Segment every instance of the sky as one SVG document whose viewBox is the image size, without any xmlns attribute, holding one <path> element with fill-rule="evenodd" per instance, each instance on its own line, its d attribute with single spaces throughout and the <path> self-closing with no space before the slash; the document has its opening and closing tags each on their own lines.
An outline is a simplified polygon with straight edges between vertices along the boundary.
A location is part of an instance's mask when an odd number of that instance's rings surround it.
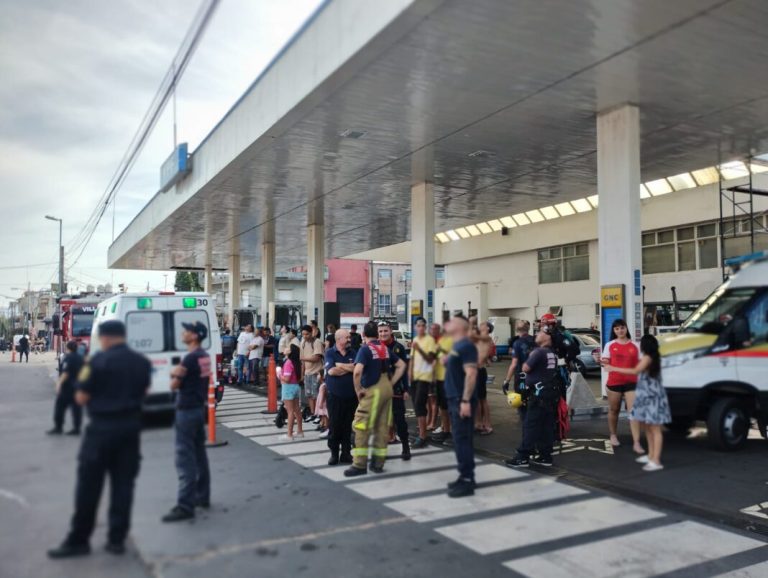
<svg viewBox="0 0 768 578">
<path fill-rule="evenodd" d="M 0 0 L 0 203 L 0 308 L 27 288 L 48 288 L 58 277 L 58 224 L 44 219 L 47 214 L 63 219 L 63 239 L 68 263 L 77 255 L 66 253 L 67 244 L 78 234 L 109 182 L 172 61 L 202 0 L 132 0 L 128 2 L 105 2 L 97 0 Z M 222 0 L 177 89 L 178 142 L 188 142 L 192 152 L 288 40 L 320 4 L 320 0 Z M 172 111 L 168 106 L 121 190 L 114 206 L 115 236 L 119 234 L 157 191 L 160 166 L 173 150 Z M 130 291 L 172 288 L 174 273 L 106 269 L 107 250 L 112 240 L 112 208 L 108 210 L 86 251 L 66 276 L 70 291 L 92 285 L 125 283 Z"/>
</svg>

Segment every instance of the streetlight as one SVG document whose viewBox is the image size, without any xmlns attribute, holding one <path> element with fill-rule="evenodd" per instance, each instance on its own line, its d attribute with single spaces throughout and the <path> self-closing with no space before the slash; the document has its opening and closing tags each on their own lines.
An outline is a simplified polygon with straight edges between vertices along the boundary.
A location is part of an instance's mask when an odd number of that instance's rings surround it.
<svg viewBox="0 0 768 578">
<path fill-rule="evenodd" d="M 59 321 L 61 318 L 61 306 L 60 302 L 64 292 L 64 250 L 62 238 L 62 230 L 63 220 L 49 215 L 45 215 L 45 219 L 58 222 L 59 224 L 59 273 L 58 296 L 58 306 L 57 308 L 59 316 Z M 50 343 L 54 342 L 53 336 Z"/>
</svg>

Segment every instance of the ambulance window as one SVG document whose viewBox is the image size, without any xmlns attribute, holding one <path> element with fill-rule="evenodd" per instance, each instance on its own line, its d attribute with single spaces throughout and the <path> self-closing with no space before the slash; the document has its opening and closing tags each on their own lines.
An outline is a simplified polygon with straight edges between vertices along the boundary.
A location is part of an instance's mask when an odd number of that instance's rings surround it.
<svg viewBox="0 0 768 578">
<path fill-rule="evenodd" d="M 210 328 L 207 311 L 202 310 L 187 310 L 183 311 L 177 311 L 173 313 L 173 323 L 174 337 L 173 335 L 174 350 L 181 351 L 188 349 L 182 340 L 182 332 L 183 330 L 182 323 L 191 323 L 202 322 L 208 330 L 209 334 L 201 345 L 205 349 L 211 348 L 210 332 Z"/>
<path fill-rule="evenodd" d="M 754 342 L 764 342 L 768 337 L 768 293 L 762 293 L 755 301 L 752 305 L 747 315 L 749 326 L 751 340 Z"/>
<path fill-rule="evenodd" d="M 165 349 L 164 342 L 163 315 L 159 312 L 131 312 L 126 315 L 126 323 L 127 341 L 129 346 L 136 351 L 143 353 L 156 353 L 161 352 Z"/>
</svg>

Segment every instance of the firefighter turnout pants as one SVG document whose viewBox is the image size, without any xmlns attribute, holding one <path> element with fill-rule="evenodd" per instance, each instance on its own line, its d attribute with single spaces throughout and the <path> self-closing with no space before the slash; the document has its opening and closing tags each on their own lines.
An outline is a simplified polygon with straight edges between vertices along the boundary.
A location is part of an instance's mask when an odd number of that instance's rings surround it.
<svg viewBox="0 0 768 578">
<path fill-rule="evenodd" d="M 372 447 L 373 462 L 381 466 L 386 460 L 389 436 L 389 429 L 392 422 L 392 401 L 393 393 L 392 384 L 385 374 L 376 385 L 367 388 L 363 397 L 359 402 L 353 423 L 353 429 L 355 436 L 355 447 L 352 452 L 354 468 L 367 469 L 367 465 L 370 447 Z"/>
</svg>

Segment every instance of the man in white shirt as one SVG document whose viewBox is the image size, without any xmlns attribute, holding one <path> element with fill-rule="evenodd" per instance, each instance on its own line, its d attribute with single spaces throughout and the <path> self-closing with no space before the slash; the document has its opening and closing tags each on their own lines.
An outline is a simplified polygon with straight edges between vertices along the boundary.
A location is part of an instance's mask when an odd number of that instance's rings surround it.
<svg viewBox="0 0 768 578">
<path fill-rule="evenodd" d="M 253 331 L 253 326 L 249 323 L 240 334 L 237 339 L 237 353 L 239 365 L 237 374 L 238 378 L 238 384 L 241 385 L 248 380 L 248 361 L 250 350 L 250 343 L 254 336 Z"/>
<path fill-rule="evenodd" d="M 249 345 L 249 382 L 259 386 L 260 382 L 260 374 L 259 369 L 263 352 L 264 340 L 261 334 L 261 329 L 257 329 L 252 338 Z"/>
</svg>

